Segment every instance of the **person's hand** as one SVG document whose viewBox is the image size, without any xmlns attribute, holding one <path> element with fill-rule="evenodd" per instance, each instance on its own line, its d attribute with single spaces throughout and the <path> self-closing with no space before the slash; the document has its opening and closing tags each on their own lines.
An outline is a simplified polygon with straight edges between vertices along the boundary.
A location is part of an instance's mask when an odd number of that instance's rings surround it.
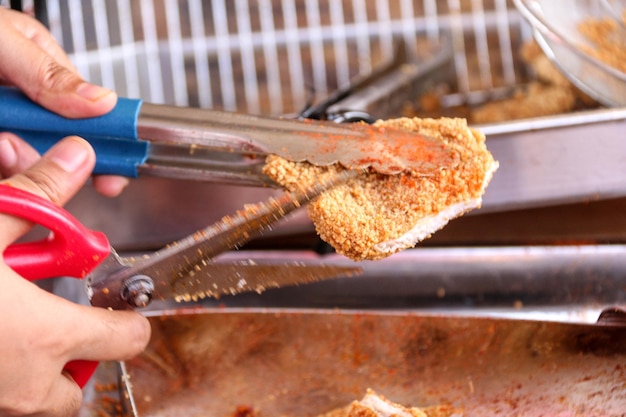
<svg viewBox="0 0 626 417">
<path fill-rule="evenodd" d="M 18 275 L 0 258 L 0 416 L 67 416 L 77 414 L 83 397 L 80 388 L 63 369 L 67 362 L 78 359 L 99 361 L 106 360 L 123 360 L 135 356 L 145 348 L 150 335 L 149 325 L 145 317 L 135 312 L 121 312 L 74 304 L 45 291 Z M 61 206 L 78 190 L 89 176 L 95 163 L 94 152 L 87 142 L 77 137 L 66 138 L 54 146 L 41 159 L 29 145 L 6 134 L 0 134 L 0 143 L 13 147 L 12 165 L 0 160 L 1 173 L 9 179 L 0 181 L 41 196 Z M 0 253 L 30 228 L 29 222 L 0 213 Z M 0 145 L 0 155 L 6 157 Z"/>
<path fill-rule="evenodd" d="M 33 100 L 49 110 L 69 118 L 79 118 L 99 116 L 111 111 L 117 102 L 117 95 L 112 91 L 86 82 L 81 78 L 65 53 L 47 29 L 40 22 L 23 13 L 0 7 L 0 72 L 0 83 L 17 87 Z M 120 176 L 94 176 L 94 186 L 100 193 L 110 196 L 118 195 L 128 183 L 128 179 Z"/>
</svg>

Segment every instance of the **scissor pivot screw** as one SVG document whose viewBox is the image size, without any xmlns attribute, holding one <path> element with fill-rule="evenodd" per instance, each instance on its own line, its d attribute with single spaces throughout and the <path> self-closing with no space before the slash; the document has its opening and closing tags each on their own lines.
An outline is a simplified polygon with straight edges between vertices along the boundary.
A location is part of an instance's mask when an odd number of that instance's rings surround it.
<svg viewBox="0 0 626 417">
<path fill-rule="evenodd" d="M 152 279 L 145 275 L 136 275 L 125 281 L 121 291 L 121 297 L 133 307 L 138 308 L 146 307 L 151 302 L 154 289 L 154 283 Z"/>
</svg>

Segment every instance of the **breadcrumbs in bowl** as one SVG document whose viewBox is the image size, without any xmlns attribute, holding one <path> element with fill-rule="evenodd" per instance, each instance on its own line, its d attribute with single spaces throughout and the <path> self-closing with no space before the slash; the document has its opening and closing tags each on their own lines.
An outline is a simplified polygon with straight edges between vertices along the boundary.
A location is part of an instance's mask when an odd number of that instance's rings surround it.
<svg viewBox="0 0 626 417">
<path fill-rule="evenodd" d="M 581 48 L 588 54 L 619 71 L 626 74 L 626 12 L 624 12 L 621 23 L 611 18 L 591 18 L 581 21 L 578 25 L 578 29 L 590 43 L 590 45 L 581 45 Z"/>
</svg>

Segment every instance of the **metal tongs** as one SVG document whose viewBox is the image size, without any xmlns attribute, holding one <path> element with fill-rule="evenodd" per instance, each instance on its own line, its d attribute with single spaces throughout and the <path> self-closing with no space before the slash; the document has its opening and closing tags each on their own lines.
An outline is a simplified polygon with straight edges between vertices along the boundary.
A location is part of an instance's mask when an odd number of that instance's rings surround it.
<svg viewBox="0 0 626 417">
<path fill-rule="evenodd" d="M 261 172 L 267 155 L 275 154 L 292 161 L 304 161 L 323 166 L 338 163 L 349 169 L 358 170 L 368 168 L 383 174 L 410 172 L 417 175 L 430 175 L 444 167 L 454 168 L 459 156 L 438 141 L 427 136 L 395 129 L 375 127 L 365 124 L 341 124 L 325 121 L 262 117 L 245 114 L 144 103 L 139 100 L 120 98 L 114 110 L 104 116 L 87 119 L 66 119 L 38 106 L 16 89 L 0 88 L 0 131 L 12 131 L 30 143 L 42 153 L 64 136 L 79 135 L 90 141 L 96 151 L 97 161 L 94 173 L 123 175 L 129 177 L 145 175 L 261 186 L 277 186 Z"/>
<path fill-rule="evenodd" d="M 152 300 L 169 300 L 184 301 L 250 291 L 260 292 L 270 288 L 300 284 L 359 273 L 359 267 L 327 264 L 279 263 L 258 264 L 250 261 L 229 262 L 216 260 L 216 256 L 230 249 L 236 248 L 273 226 L 277 221 L 325 191 L 357 175 L 358 171 L 346 171 L 324 179 L 313 186 L 250 206 L 156 252 L 138 258 L 118 256 L 103 233 L 87 229 L 66 210 L 38 196 L 7 185 L 0 185 L 0 212 L 21 218 L 45 227 L 52 232 L 48 238 L 38 241 L 14 244 L 3 252 L 5 262 L 23 277 L 30 280 L 63 276 L 84 279 L 88 297 L 93 306 L 117 309 L 130 309 L 146 307 Z M 67 369 L 79 385 L 83 386 L 94 372 L 97 364 L 78 360 L 68 364 Z"/>
</svg>

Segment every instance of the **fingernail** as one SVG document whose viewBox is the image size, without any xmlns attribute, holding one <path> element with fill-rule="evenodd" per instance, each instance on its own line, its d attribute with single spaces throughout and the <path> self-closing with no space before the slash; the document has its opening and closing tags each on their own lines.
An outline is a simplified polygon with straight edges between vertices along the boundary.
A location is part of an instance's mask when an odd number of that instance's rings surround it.
<svg viewBox="0 0 626 417">
<path fill-rule="evenodd" d="M 0 141 L 0 164 L 2 167 L 9 168 L 14 167 L 17 163 L 17 154 L 14 147 L 10 140 L 5 138 L 1 138 Z"/>
<path fill-rule="evenodd" d="M 80 143 L 76 140 L 66 140 L 52 147 L 46 155 L 48 159 L 54 162 L 66 172 L 75 172 L 87 160 L 88 154 L 88 150 Z"/>
<path fill-rule="evenodd" d="M 106 96 L 113 93 L 111 90 L 92 84 L 86 82 L 81 84 L 77 87 L 76 92 L 79 96 L 91 101 L 97 101 Z"/>
</svg>

